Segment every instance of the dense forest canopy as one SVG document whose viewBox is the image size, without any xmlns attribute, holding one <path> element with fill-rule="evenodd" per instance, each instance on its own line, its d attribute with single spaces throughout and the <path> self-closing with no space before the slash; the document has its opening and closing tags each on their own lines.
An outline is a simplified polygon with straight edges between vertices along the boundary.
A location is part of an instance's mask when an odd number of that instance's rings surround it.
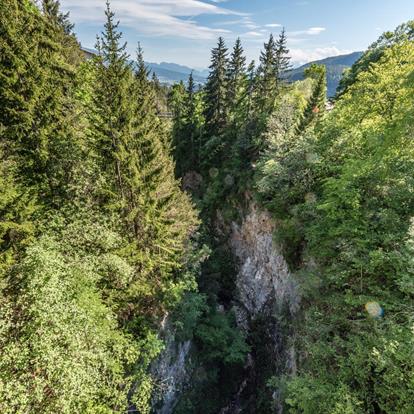
<svg viewBox="0 0 414 414">
<path fill-rule="evenodd" d="M 153 367 L 167 345 L 160 332 L 167 324 L 176 344 L 191 343 L 191 376 L 169 412 L 179 414 L 233 412 L 253 413 L 404 414 L 413 413 L 414 389 L 414 159 L 413 128 L 414 64 L 413 21 L 381 36 L 343 77 L 332 111 L 326 104 L 326 68 L 317 64 L 307 67 L 304 81 L 289 83 L 286 78 L 291 66 L 285 30 L 265 43 L 257 64 L 247 62 L 240 38 L 230 50 L 221 37 L 212 51 L 210 73 L 205 87 L 197 87 L 192 74 L 187 82 L 165 87 L 147 69 L 140 43 L 134 57 L 128 55 L 117 21 L 107 1 L 104 26 L 96 44 L 97 56 L 85 60 L 68 15 L 61 12 L 58 0 L 0 0 L 0 412 L 5 413 L 155 413 L 163 393 L 163 382 L 156 378 Z M 246 332 L 235 314 L 237 262 L 226 240 L 228 228 L 242 221 L 249 202 L 269 213 L 274 225 L 274 243 L 279 246 L 300 291 L 301 303 L 297 315 L 256 315 Z M 270 327 L 278 325 L 281 347 L 295 348 L 295 371 L 287 371 L 269 345 Z M 172 121 L 158 115 L 171 111 Z"/>
</svg>

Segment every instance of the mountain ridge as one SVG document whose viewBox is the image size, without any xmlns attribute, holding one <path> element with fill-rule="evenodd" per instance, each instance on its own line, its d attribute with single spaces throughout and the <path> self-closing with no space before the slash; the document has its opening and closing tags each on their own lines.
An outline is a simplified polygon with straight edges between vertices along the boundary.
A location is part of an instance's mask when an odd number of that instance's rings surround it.
<svg viewBox="0 0 414 414">
<path fill-rule="evenodd" d="M 304 70 L 313 64 L 322 64 L 326 66 L 327 70 L 327 91 L 328 97 L 333 97 L 335 94 L 344 70 L 350 67 L 362 56 L 363 52 L 356 51 L 349 54 L 334 56 L 310 62 L 292 69 L 287 77 L 290 82 L 295 82 L 304 78 Z M 170 62 L 162 62 L 158 63 L 152 62 L 146 62 L 149 71 L 155 73 L 161 82 L 170 85 L 182 81 L 186 83 L 191 72 L 193 73 L 194 81 L 198 84 L 203 84 L 207 81 L 208 70 L 196 70 L 188 66 Z M 93 49 L 82 47 L 83 51 L 90 55 L 97 54 Z"/>
<path fill-rule="evenodd" d="M 293 82 L 304 79 L 304 70 L 313 64 L 325 65 L 327 70 L 327 94 L 329 98 L 335 96 L 336 90 L 339 84 L 339 82 L 345 69 L 350 68 L 363 54 L 363 52 L 357 51 L 349 54 L 334 56 L 307 63 L 291 70 L 288 77 L 289 81 Z"/>
</svg>

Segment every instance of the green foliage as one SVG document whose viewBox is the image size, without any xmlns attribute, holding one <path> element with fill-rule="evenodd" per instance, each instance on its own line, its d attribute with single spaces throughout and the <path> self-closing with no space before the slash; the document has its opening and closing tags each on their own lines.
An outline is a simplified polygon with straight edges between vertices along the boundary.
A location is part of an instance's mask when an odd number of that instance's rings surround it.
<svg viewBox="0 0 414 414">
<path fill-rule="evenodd" d="M 211 136 L 217 135 L 221 133 L 227 124 L 227 107 L 226 103 L 227 87 L 227 68 L 228 62 L 227 49 L 224 42 L 224 39 L 220 37 L 218 41 L 217 47 L 212 50 L 210 72 L 205 90 L 205 109 L 204 113 L 206 121 L 206 131 Z"/>
<path fill-rule="evenodd" d="M 414 21 L 409 21 L 399 26 L 398 26 L 394 32 L 387 31 L 382 34 L 378 40 L 374 42 L 357 62 L 348 70 L 344 74 L 339 84 L 337 91 L 337 95 L 338 97 L 344 94 L 352 84 L 356 81 L 359 74 L 368 70 L 371 63 L 377 62 L 380 60 L 387 48 L 391 47 L 396 44 L 409 40 L 414 40 Z"/>
<path fill-rule="evenodd" d="M 1 410 L 6 413 L 27 412 L 39 412 L 50 413 L 58 411 L 64 413 L 79 411 L 85 412 L 93 408 L 108 412 L 117 411 L 125 402 L 125 395 L 122 389 L 130 381 L 124 377 L 124 365 L 132 363 L 138 356 L 136 347 L 130 339 L 118 331 L 115 315 L 104 304 L 96 285 L 99 279 L 93 265 L 96 259 L 79 261 L 77 257 L 69 258 L 62 253 L 66 246 L 45 235 L 29 248 L 24 258 L 9 276 L 10 284 L 2 301 L 1 348 Z"/>
<path fill-rule="evenodd" d="M 412 213 L 414 206 L 412 175 L 413 146 L 409 138 L 413 127 L 411 100 L 413 90 L 414 48 L 411 41 L 400 41 L 384 49 L 377 61 L 360 72 L 330 113 L 321 117 L 315 127 L 311 124 L 299 136 L 292 132 L 290 121 L 285 128 L 269 123 L 269 149 L 260 162 L 257 186 L 262 201 L 281 222 L 276 236 L 285 246 L 285 251 L 293 253 L 295 269 L 302 268 L 298 275 L 302 281 L 304 308 L 296 326 L 299 369 L 297 377 L 286 378 L 282 387 L 288 412 L 297 413 L 377 413 L 408 413 L 412 411 L 413 386 L 412 355 L 412 301 L 413 297 L 412 272 Z M 378 302 L 385 314 L 374 320 L 364 309 L 365 303 Z"/>
<path fill-rule="evenodd" d="M 314 85 L 313 89 L 312 94 L 308 102 L 307 108 L 305 109 L 302 120 L 298 128 L 298 132 L 303 131 L 307 128 L 318 119 L 318 117 L 322 115 L 325 110 L 327 86 L 326 81 L 326 67 L 323 65 L 317 65 L 313 64 L 305 70 L 305 77 L 310 78 L 314 80 Z"/>
<path fill-rule="evenodd" d="M 174 109 L 174 129 L 173 133 L 174 155 L 176 162 L 176 176 L 181 177 L 190 171 L 200 171 L 202 138 L 204 125 L 203 108 L 203 96 L 201 92 L 197 92 L 192 73 L 189 77 L 187 88 L 181 83 L 173 87 L 170 98 L 171 105 Z"/>
<path fill-rule="evenodd" d="M 186 294 L 181 302 L 177 307 L 174 312 L 173 318 L 176 331 L 176 339 L 181 342 L 193 339 L 195 329 L 198 324 L 203 313 L 207 311 L 205 295 L 197 293 L 191 292 Z"/>
<path fill-rule="evenodd" d="M 225 364 L 232 364 L 243 363 L 246 357 L 249 348 L 240 332 L 235 329 L 235 322 L 230 315 L 218 312 L 211 315 L 197 327 L 196 333 L 196 337 L 201 344 L 202 349 L 201 353 L 206 361 L 212 361 L 217 360 Z"/>
<path fill-rule="evenodd" d="M 0 411 L 6 413 L 119 413 L 133 405 L 142 414 L 150 412 L 153 384 L 148 367 L 164 347 L 156 334 L 160 316 L 177 305 L 185 292 L 196 288 L 195 276 L 207 252 L 190 239 L 199 223 L 192 205 L 174 177 L 174 165 L 170 153 L 170 133 L 157 116 L 156 85 L 148 81 L 140 50 L 136 74 L 128 62 L 114 16 L 107 4 L 105 29 L 98 43 L 99 55 L 93 61 L 84 61 L 67 15 L 60 13 L 59 1 L 45 0 L 37 7 L 31 0 L 0 2 L 0 372 Z"/>
</svg>

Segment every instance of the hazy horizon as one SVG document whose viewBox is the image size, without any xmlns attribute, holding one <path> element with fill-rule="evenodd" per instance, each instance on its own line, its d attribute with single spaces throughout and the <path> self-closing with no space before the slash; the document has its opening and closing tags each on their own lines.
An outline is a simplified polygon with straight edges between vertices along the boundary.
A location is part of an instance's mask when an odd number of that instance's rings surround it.
<svg viewBox="0 0 414 414">
<path fill-rule="evenodd" d="M 277 35 L 282 27 L 286 28 L 292 59 L 295 65 L 325 58 L 365 50 L 385 30 L 393 30 L 399 24 L 414 17 L 414 2 L 407 0 L 397 0 L 393 2 L 368 0 L 352 4 L 338 4 L 324 0 L 303 1 L 273 0 L 260 0 L 253 2 L 246 0 L 112 0 L 111 7 L 120 21 L 120 28 L 124 34 L 124 40 L 128 42 L 128 52 L 133 54 L 138 40 L 143 45 L 146 60 L 154 63 L 171 62 L 197 69 L 205 69 L 209 64 L 209 50 L 215 45 L 218 35 L 223 37 L 230 48 L 237 37 L 241 38 L 249 60 L 257 60 L 263 44 L 271 32 Z M 83 46 L 90 48 L 94 47 L 96 36 L 103 29 L 105 0 L 60 0 L 63 10 L 70 12 L 70 18 L 75 24 L 75 31 Z"/>
</svg>

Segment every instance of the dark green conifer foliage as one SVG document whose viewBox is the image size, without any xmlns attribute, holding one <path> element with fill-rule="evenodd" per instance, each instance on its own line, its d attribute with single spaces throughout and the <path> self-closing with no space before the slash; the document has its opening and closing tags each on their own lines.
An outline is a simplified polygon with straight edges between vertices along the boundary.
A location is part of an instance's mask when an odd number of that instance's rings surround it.
<svg viewBox="0 0 414 414">
<path fill-rule="evenodd" d="M 227 123 L 227 80 L 228 60 L 227 49 L 224 40 L 221 36 L 218 41 L 217 47 L 212 50 L 210 72 L 205 89 L 205 109 L 206 129 L 209 136 L 219 135 L 224 129 Z"/>
<path fill-rule="evenodd" d="M 287 75 L 291 67 L 289 52 L 290 52 L 287 46 L 287 38 L 286 33 L 284 28 L 283 28 L 276 43 L 276 59 L 275 64 L 277 72 L 278 78 L 278 87 L 282 84 L 283 80 Z"/>
<path fill-rule="evenodd" d="M 190 166 L 193 165 L 194 170 L 198 170 L 198 158 L 199 149 L 196 140 L 197 129 L 196 120 L 196 106 L 195 85 L 192 71 L 189 76 L 187 91 L 185 102 L 186 116 L 187 132 L 189 136 L 189 142 L 190 146 L 189 150 L 190 156 Z"/>
<path fill-rule="evenodd" d="M 230 58 L 228 71 L 227 101 L 227 106 L 229 114 L 229 121 L 236 129 L 239 129 L 244 121 L 246 113 L 245 113 L 247 86 L 246 60 L 240 38 L 238 38 L 235 44 Z"/>
<path fill-rule="evenodd" d="M 133 225 L 135 238 L 140 254 L 135 257 L 141 270 L 141 275 L 130 288 L 131 292 L 142 290 L 143 278 L 147 279 L 146 283 L 153 289 L 159 290 L 160 283 L 168 283 L 173 271 L 179 268 L 187 237 L 194 228 L 196 221 L 189 199 L 179 188 L 179 182 L 174 179 L 174 165 L 171 158 L 169 137 L 162 123 L 157 116 L 154 90 L 147 76 L 148 72 L 145 66 L 142 49 L 139 45 L 137 56 L 137 70 L 135 76 L 133 94 L 137 104 L 132 125 L 134 146 L 130 149 L 131 154 L 129 170 L 129 210 L 127 218 Z"/>
<path fill-rule="evenodd" d="M 162 87 L 161 86 L 160 82 L 155 72 L 153 72 L 152 75 L 152 82 L 154 87 L 156 91 L 160 91 L 158 90 Z"/>
<path fill-rule="evenodd" d="M 69 114 L 66 97 L 73 80 L 73 69 L 66 60 L 60 42 L 60 29 L 41 16 L 39 12 L 31 2 L 18 2 L 7 0 L 1 4 L 1 62 L 1 95 L 0 114 L 4 127 L 3 134 L 4 142 L 7 148 L 7 155 L 17 157 L 20 179 L 30 185 L 39 187 L 45 201 L 49 201 L 65 188 L 62 182 L 68 174 L 63 152 L 65 142 L 69 142 L 70 132 L 66 121 Z"/>
<path fill-rule="evenodd" d="M 95 137 L 96 152 L 101 170 L 104 171 L 104 176 L 98 190 L 100 196 L 107 200 L 109 204 L 113 202 L 122 204 L 125 197 L 125 191 L 123 179 L 122 163 L 127 156 L 126 147 L 131 139 L 131 132 L 130 128 L 132 115 L 130 104 L 130 98 L 132 77 L 125 43 L 121 43 L 122 33 L 118 31 L 119 22 L 115 22 L 113 13 L 110 9 L 109 2 L 106 2 L 106 18 L 105 29 L 98 41 L 96 47 L 100 55 L 96 60 L 96 76 L 97 82 L 94 103 L 96 112 L 95 117 L 96 124 L 94 133 Z"/>
<path fill-rule="evenodd" d="M 261 53 L 260 58 L 260 64 L 258 70 L 257 90 L 256 99 L 256 109 L 265 114 L 270 114 L 273 110 L 275 105 L 278 83 L 278 78 L 279 76 L 277 64 L 277 45 L 272 34 L 271 34 L 268 42 L 264 44 L 264 49 Z"/>
<path fill-rule="evenodd" d="M 311 96 L 304 112 L 303 117 L 298 127 L 298 132 L 304 131 L 308 126 L 312 125 L 317 118 L 325 112 L 325 108 L 327 88 L 326 79 L 326 66 L 313 64 L 305 70 L 305 77 L 308 78 L 313 79 L 314 83 Z"/>
<path fill-rule="evenodd" d="M 181 129 L 185 121 L 185 108 L 184 104 L 186 93 L 186 87 L 183 81 L 180 82 L 172 86 L 171 90 L 168 97 L 169 106 L 173 113 L 174 124 L 173 127 L 173 135 L 174 139 L 173 143 L 175 147 L 176 147 L 181 136 Z"/>
<path fill-rule="evenodd" d="M 255 91 L 257 76 L 256 69 L 256 65 L 255 60 L 251 61 L 247 69 L 248 86 L 247 87 L 247 111 L 248 119 L 251 119 L 253 108 L 254 110 Z"/>
<path fill-rule="evenodd" d="M 60 0 L 42 0 L 42 9 L 45 16 L 54 20 L 56 24 L 60 25 L 64 31 L 65 34 L 68 35 L 72 34 L 74 26 L 74 24 L 70 22 L 69 17 L 69 12 L 65 13 L 60 12 Z"/>
</svg>

